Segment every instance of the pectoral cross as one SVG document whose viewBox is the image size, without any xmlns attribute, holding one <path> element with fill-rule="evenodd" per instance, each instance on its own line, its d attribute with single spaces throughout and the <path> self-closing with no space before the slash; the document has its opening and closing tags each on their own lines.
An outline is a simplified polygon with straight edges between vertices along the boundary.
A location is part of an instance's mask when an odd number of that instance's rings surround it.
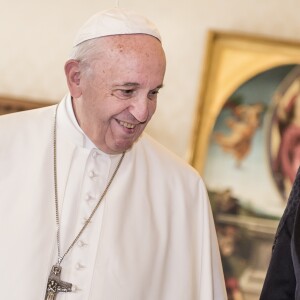
<svg viewBox="0 0 300 300">
<path fill-rule="evenodd" d="M 58 265 L 54 265 L 51 270 L 48 280 L 46 292 L 45 300 L 55 300 L 58 292 L 71 292 L 72 290 L 72 284 L 67 282 L 65 282 L 60 279 L 61 271 L 62 268 Z"/>
</svg>

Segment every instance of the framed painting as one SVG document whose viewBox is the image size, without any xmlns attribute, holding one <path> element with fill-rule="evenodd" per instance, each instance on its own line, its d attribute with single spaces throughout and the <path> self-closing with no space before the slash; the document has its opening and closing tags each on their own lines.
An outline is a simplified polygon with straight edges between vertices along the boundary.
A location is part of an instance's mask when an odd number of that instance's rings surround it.
<svg viewBox="0 0 300 300">
<path fill-rule="evenodd" d="M 279 219 L 284 210 L 293 181 L 300 162 L 300 42 L 282 40 L 259 36 L 231 32 L 209 31 L 208 36 L 204 69 L 190 152 L 190 162 L 201 174 L 206 184 L 213 210 L 229 299 L 257 300 L 262 286 L 271 253 L 272 243 Z"/>
<path fill-rule="evenodd" d="M 38 108 L 54 104 L 49 102 L 43 101 L 38 101 L 38 102 L 25 99 L 20 99 L 14 98 L 7 96 L 0 96 L 0 115 L 16 112 L 26 110 Z"/>
</svg>

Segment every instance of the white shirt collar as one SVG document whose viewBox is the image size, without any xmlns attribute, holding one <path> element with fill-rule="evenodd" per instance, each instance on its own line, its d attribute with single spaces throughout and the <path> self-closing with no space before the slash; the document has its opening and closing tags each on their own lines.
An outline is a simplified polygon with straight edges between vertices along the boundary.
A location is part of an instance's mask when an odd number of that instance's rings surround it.
<svg viewBox="0 0 300 300">
<path fill-rule="evenodd" d="M 72 97 L 69 95 L 70 96 L 66 97 L 66 102 L 65 108 L 66 106 L 66 112 L 73 125 L 76 129 L 78 131 L 83 135 L 83 147 L 90 150 L 95 148 L 97 149 L 96 145 L 92 142 L 79 125 L 75 116 L 72 103 Z M 98 150 L 102 152 L 102 151 L 98 149 Z"/>
<path fill-rule="evenodd" d="M 89 138 L 84 132 L 79 125 L 75 116 L 72 103 L 71 95 L 67 94 L 59 104 L 57 115 L 57 119 L 58 127 L 62 128 L 70 138 L 76 145 L 85 149 L 89 151 L 96 148 L 98 153 L 108 157 L 111 159 L 115 160 L 122 154 L 108 154 L 99 149 Z"/>
</svg>

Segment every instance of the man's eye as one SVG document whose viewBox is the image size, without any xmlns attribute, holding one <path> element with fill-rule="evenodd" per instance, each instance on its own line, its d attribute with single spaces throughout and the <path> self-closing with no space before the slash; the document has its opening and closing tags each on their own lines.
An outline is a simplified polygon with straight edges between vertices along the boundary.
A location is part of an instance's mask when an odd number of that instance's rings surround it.
<svg viewBox="0 0 300 300">
<path fill-rule="evenodd" d="M 127 99 L 131 97 L 134 93 L 134 90 L 132 89 L 117 89 L 119 90 L 114 90 L 112 94 L 118 98 L 121 99 Z"/>
<path fill-rule="evenodd" d="M 159 90 L 157 89 L 154 90 L 149 92 L 148 94 L 148 98 L 151 100 L 155 100 L 156 99 L 159 92 Z"/>
<path fill-rule="evenodd" d="M 133 92 L 133 90 L 119 90 L 125 95 L 131 95 Z"/>
</svg>

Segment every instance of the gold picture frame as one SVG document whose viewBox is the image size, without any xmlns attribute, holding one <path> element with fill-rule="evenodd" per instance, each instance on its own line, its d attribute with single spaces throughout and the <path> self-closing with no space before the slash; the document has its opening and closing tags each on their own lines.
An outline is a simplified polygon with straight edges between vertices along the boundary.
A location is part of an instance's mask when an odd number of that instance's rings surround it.
<svg viewBox="0 0 300 300">
<path fill-rule="evenodd" d="M 207 34 L 206 52 L 202 76 L 203 78 L 199 95 L 192 135 L 192 139 L 189 151 L 189 162 L 202 174 L 206 155 L 209 136 L 212 130 L 217 117 L 226 100 L 241 84 L 257 74 L 280 65 L 291 64 L 300 64 L 300 42 L 284 40 L 261 36 L 231 32 L 211 30 Z"/>
<path fill-rule="evenodd" d="M 10 96 L 6 96 L 2 95 L 1 97 L 0 95 L 0 115 L 2 115 L 26 110 L 38 108 L 55 104 L 48 101 L 33 101 L 23 98 L 25 99 L 15 98 Z"/>
</svg>

